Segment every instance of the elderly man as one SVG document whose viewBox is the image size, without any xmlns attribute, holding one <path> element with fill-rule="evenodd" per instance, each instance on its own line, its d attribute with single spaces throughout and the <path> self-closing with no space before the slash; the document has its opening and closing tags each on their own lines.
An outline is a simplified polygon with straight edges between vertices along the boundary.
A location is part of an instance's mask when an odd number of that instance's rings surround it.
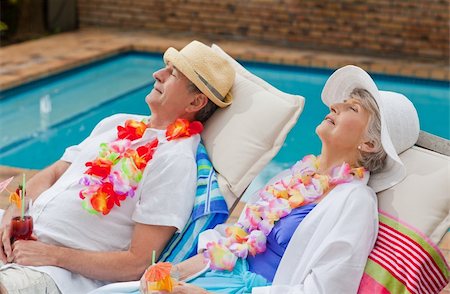
<svg viewBox="0 0 450 294">
<path fill-rule="evenodd" d="M 235 73 L 232 67 L 209 47 L 194 40 L 180 51 L 170 48 L 163 54 L 166 67 L 154 72 L 155 86 L 145 99 L 151 111 L 151 117 L 120 114 L 103 119 L 85 140 L 78 145 L 67 148 L 61 159 L 36 175 L 28 182 L 26 194 L 34 200 L 33 211 L 35 240 L 18 240 L 11 245 L 8 225 L 11 217 L 10 208 L 4 214 L 0 231 L 2 243 L 0 258 L 5 264 L 0 270 L 0 282 L 3 291 L 26 293 L 85 293 L 109 281 L 138 280 L 150 262 L 153 249 L 159 254 L 176 231 L 182 230 L 190 215 L 193 205 L 196 187 L 196 164 L 195 155 L 200 138 L 201 123 L 207 120 L 217 107 L 225 107 L 231 103 L 230 89 L 234 81 Z"/>
</svg>

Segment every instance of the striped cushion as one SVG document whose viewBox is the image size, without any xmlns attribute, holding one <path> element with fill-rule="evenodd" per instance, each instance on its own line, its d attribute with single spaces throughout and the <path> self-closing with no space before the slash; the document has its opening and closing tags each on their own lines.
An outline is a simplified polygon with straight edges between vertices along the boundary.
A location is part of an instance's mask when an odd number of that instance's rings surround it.
<svg viewBox="0 0 450 294">
<path fill-rule="evenodd" d="M 198 236 L 202 231 L 213 228 L 218 224 L 225 222 L 228 217 L 228 207 L 219 189 L 216 173 L 209 158 L 202 141 L 198 147 L 196 156 L 197 170 L 197 188 L 193 211 L 187 223 L 182 232 L 174 235 L 160 257 L 159 261 L 169 261 L 173 263 L 178 263 L 196 254 L 197 248 Z"/>
<path fill-rule="evenodd" d="M 379 231 L 376 243 L 368 259 L 358 293 L 393 293 L 397 294 L 402 293 L 438 293 L 449 283 L 449 267 L 439 249 L 425 236 L 416 230 L 405 224 L 380 211 L 379 218 Z"/>
</svg>

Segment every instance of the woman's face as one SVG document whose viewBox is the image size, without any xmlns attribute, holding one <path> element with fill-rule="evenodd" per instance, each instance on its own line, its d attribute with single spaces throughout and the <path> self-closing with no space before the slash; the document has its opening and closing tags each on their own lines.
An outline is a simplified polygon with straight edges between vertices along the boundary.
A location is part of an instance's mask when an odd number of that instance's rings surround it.
<svg viewBox="0 0 450 294">
<path fill-rule="evenodd" d="M 330 107 L 330 112 L 316 129 L 316 132 L 323 143 L 334 150 L 342 152 L 349 151 L 353 152 L 365 141 L 366 131 L 370 116 L 370 114 L 361 104 L 359 99 L 351 98 L 340 103 L 332 104 Z"/>
</svg>

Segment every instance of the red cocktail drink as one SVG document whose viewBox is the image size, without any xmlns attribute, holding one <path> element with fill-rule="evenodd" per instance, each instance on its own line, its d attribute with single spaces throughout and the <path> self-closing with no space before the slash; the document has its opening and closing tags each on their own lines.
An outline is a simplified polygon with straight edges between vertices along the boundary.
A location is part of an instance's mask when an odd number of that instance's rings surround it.
<svg viewBox="0 0 450 294">
<path fill-rule="evenodd" d="M 19 216 L 13 217 L 11 220 L 11 243 L 12 243 L 17 240 L 26 240 L 30 239 L 31 236 L 33 231 L 33 219 L 30 215 L 25 215 L 23 219 Z"/>
</svg>

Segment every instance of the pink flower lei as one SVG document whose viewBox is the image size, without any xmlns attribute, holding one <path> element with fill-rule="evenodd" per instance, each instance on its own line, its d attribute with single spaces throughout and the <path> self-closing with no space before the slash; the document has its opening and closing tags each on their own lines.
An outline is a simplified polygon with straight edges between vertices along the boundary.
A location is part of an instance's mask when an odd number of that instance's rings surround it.
<svg viewBox="0 0 450 294">
<path fill-rule="evenodd" d="M 307 155 L 292 167 L 290 175 L 270 185 L 259 191 L 259 198 L 255 203 L 245 206 L 244 211 L 237 223 L 225 229 L 226 236 L 217 242 L 211 242 L 206 245 L 207 249 L 204 253 L 205 257 L 210 260 L 210 268 L 218 270 L 232 270 L 235 265 L 237 258 L 245 258 L 250 254 L 254 256 L 266 250 L 267 237 L 278 220 L 290 214 L 293 209 L 315 202 L 333 187 L 342 183 L 351 182 L 353 178 L 362 179 L 365 171 L 364 167 L 352 168 L 346 163 L 333 168 L 330 175 L 322 175 L 317 173 L 319 162 L 319 158 L 313 155 Z"/>
</svg>

